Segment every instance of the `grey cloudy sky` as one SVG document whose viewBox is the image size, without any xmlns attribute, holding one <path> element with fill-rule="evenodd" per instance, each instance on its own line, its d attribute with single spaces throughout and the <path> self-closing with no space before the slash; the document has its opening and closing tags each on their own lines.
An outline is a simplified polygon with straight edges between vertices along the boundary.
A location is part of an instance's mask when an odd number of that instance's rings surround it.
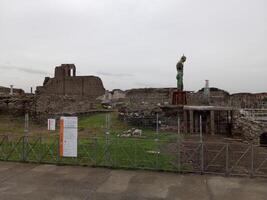
<svg viewBox="0 0 267 200">
<path fill-rule="evenodd" d="M 209 79 L 212 85 L 232 92 L 258 92 L 267 91 L 267 0 L 261 0 L 22 0 L 0 0 L 0 85 L 7 86 L 11 84 L 29 91 L 30 86 L 41 85 L 45 76 L 53 76 L 54 66 L 64 63 L 75 63 L 78 75 L 96 75 L 101 77 L 107 89 L 119 88 L 124 89 L 138 87 L 176 87 L 176 62 L 184 52 L 188 59 L 185 65 L 185 90 L 197 90 L 203 86 L 205 79 Z"/>
</svg>

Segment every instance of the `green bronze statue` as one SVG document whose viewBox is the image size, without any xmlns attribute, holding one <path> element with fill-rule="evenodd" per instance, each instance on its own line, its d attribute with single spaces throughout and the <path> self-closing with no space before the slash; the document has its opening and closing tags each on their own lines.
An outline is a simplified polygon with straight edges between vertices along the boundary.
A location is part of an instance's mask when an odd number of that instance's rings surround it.
<svg viewBox="0 0 267 200">
<path fill-rule="evenodd" d="M 186 61 L 186 57 L 183 55 L 180 60 L 177 64 L 176 66 L 177 70 L 177 77 L 176 75 L 177 83 L 177 90 L 183 91 L 183 74 L 184 62 Z"/>
</svg>

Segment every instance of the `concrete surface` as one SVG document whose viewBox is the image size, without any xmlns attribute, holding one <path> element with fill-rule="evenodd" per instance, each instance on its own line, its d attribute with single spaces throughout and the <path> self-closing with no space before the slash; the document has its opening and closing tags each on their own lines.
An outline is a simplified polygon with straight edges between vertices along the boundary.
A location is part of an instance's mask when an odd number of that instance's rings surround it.
<svg viewBox="0 0 267 200">
<path fill-rule="evenodd" d="M 171 173 L 167 173 L 143 171 L 109 170 L 111 169 L 67 166 L 43 165 L 4 162 L 0 162 L 0 200 L 16 200 L 70 200 L 107 200 L 143 200 L 147 199 L 160 200 L 166 199 L 171 200 L 236 200 L 240 199 L 249 200 L 263 200 L 267 199 L 267 179 L 262 179 L 256 178 L 252 179 L 246 178 L 227 178 L 218 176 L 182 175 Z"/>
</svg>

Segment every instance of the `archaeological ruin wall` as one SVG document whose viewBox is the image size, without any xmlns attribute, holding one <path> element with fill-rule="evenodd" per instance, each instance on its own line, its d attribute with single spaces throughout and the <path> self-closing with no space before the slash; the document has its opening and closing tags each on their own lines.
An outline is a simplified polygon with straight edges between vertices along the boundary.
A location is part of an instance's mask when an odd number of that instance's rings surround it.
<svg viewBox="0 0 267 200">
<path fill-rule="evenodd" d="M 133 89 L 125 91 L 127 101 L 130 107 L 134 109 L 143 108 L 152 108 L 159 105 L 159 104 L 163 105 L 164 104 L 170 104 L 171 102 L 171 95 L 174 90 L 173 88 L 141 88 L 139 89 Z"/>
<path fill-rule="evenodd" d="M 80 113 L 87 112 L 95 108 L 96 101 L 97 98 L 105 93 L 105 89 L 102 82 L 100 78 L 95 76 L 76 76 L 76 68 L 74 64 L 63 64 L 55 68 L 55 77 L 53 78 L 46 77 L 44 81 L 43 86 L 37 87 L 36 94 L 36 113 L 52 113 L 56 114 L 67 113 Z"/>
<path fill-rule="evenodd" d="M 267 108 L 267 93 L 254 93 L 256 94 L 248 93 L 235 93 L 237 94 L 232 94 L 230 97 L 230 105 L 234 107 L 245 108 Z"/>
<path fill-rule="evenodd" d="M 251 109 L 255 108 L 259 109 L 266 108 L 266 93 L 254 94 L 243 93 L 237 94 L 232 94 L 232 95 L 225 91 L 217 88 L 209 88 L 208 99 L 203 88 L 196 92 L 186 92 L 186 96 L 187 102 L 186 106 L 190 108 L 203 109 L 203 110 L 191 110 L 186 112 L 186 114 L 180 113 L 180 120 L 186 121 L 186 125 L 181 124 L 182 130 L 186 130 L 186 132 L 195 133 L 199 133 L 197 121 L 198 121 L 201 114 L 202 118 L 203 130 L 204 133 L 224 135 L 228 136 L 233 135 L 239 136 L 239 132 L 244 132 L 242 135 L 246 141 L 249 137 L 247 133 L 253 134 L 250 139 L 253 138 L 254 144 L 259 138 L 259 134 L 262 129 L 257 132 L 253 131 L 255 126 L 251 126 L 253 129 L 246 128 L 246 132 L 239 127 L 244 127 L 237 117 L 233 118 L 236 112 L 238 113 L 240 109 L 245 108 Z M 174 88 L 142 88 L 138 89 L 126 90 L 126 101 L 128 104 L 127 108 L 122 115 L 123 119 L 127 118 L 128 121 L 134 123 L 135 125 L 140 123 L 143 126 L 149 125 L 154 127 L 155 117 L 153 114 L 156 108 L 166 109 L 160 114 L 160 118 L 163 124 L 168 128 L 177 127 L 177 116 L 176 118 L 177 111 L 172 105 L 172 93 L 177 90 Z M 189 122 L 194 118 L 194 123 Z M 214 110 L 204 110 L 206 109 L 216 109 Z M 261 113 L 261 118 L 264 116 Z M 194 124 L 192 126 L 188 124 Z"/>
<path fill-rule="evenodd" d="M 204 88 L 202 89 L 196 92 L 189 92 L 191 91 L 186 92 L 187 105 L 191 105 L 198 106 L 202 105 L 221 106 L 229 106 L 237 108 L 267 108 L 267 93 L 241 93 L 231 94 L 226 91 L 216 88 L 209 88 L 209 92 L 208 103 L 205 95 Z M 126 100 L 134 107 L 142 107 L 142 105 L 155 106 L 159 104 L 163 105 L 166 104 L 171 104 L 172 97 L 172 93 L 177 89 L 175 88 L 141 88 L 139 89 L 133 89 L 125 91 L 126 95 Z"/>
<path fill-rule="evenodd" d="M 209 94 L 207 97 L 204 91 L 204 88 L 203 88 L 197 92 L 188 92 L 187 95 L 187 104 L 190 105 L 207 105 L 218 106 L 229 106 L 229 104 L 230 94 L 227 92 L 223 90 L 216 88 L 209 88 Z"/>
<path fill-rule="evenodd" d="M 11 91 L 12 90 L 8 87 L 4 87 L 0 86 L 0 96 L 10 95 Z M 13 90 L 13 95 L 16 95 L 14 96 L 19 95 L 23 95 L 25 94 L 24 90 L 15 88 L 11 89 Z"/>
<path fill-rule="evenodd" d="M 55 67 L 55 76 L 54 78 L 50 78 L 46 77 L 43 86 L 37 87 L 37 91 L 36 92 L 37 94 L 54 95 L 58 95 L 79 96 L 83 96 L 90 99 L 94 100 L 98 97 L 104 94 L 105 88 L 104 90 L 103 84 L 100 78 L 95 76 L 76 76 L 76 70 L 75 65 L 71 64 L 63 64 L 59 67 Z M 74 70 L 73 74 L 71 74 L 72 69 L 73 70 Z"/>
<path fill-rule="evenodd" d="M 5 87 L 0 87 L 0 113 L 3 114 L 22 115 L 29 111 L 33 101 L 33 96 L 32 94 L 28 94 L 26 93 L 21 89 L 12 88 L 12 92 L 11 93 L 11 88 Z"/>
</svg>

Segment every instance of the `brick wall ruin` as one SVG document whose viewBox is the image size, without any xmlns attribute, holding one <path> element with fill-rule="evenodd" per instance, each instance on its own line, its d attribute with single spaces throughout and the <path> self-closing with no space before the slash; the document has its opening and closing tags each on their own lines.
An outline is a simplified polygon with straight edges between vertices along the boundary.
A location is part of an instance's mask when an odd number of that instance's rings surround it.
<svg viewBox="0 0 267 200">
<path fill-rule="evenodd" d="M 201 113 L 202 119 L 202 129 L 204 133 L 210 133 L 231 136 L 229 135 L 240 137 L 246 141 L 249 141 L 258 144 L 259 138 L 262 133 L 267 131 L 263 123 L 245 120 L 239 116 L 232 117 L 232 113 L 239 113 L 239 110 L 243 108 L 251 108 L 249 109 L 258 108 L 255 110 L 263 110 L 263 108 L 267 108 L 267 93 L 259 93 L 255 94 L 245 93 L 230 94 L 223 90 L 216 88 L 209 88 L 208 98 L 203 89 L 196 92 L 186 92 L 187 98 L 187 107 L 190 107 L 198 109 L 213 108 L 219 109 L 213 111 L 213 115 L 209 114 L 212 112 L 206 110 L 200 111 L 195 110 L 192 116 L 195 122 L 197 122 Z M 177 117 L 174 117 L 177 113 L 176 107 L 171 106 L 171 101 L 172 93 L 177 90 L 174 88 L 142 88 L 140 89 L 134 89 L 125 91 L 126 96 L 125 101 L 128 104 L 127 109 L 121 109 L 121 117 L 122 117 L 135 125 L 145 126 L 148 122 L 151 126 L 155 125 L 155 116 L 153 116 L 153 112 L 159 105 L 163 112 L 160 114 L 160 118 L 163 124 L 168 128 L 177 127 Z M 183 121 L 183 117 L 187 122 L 185 128 L 182 122 L 181 130 L 186 132 L 195 133 L 199 132 L 199 124 L 192 123 L 192 127 L 189 126 L 189 120 L 190 116 L 187 112 L 186 117 L 181 113 L 179 118 Z M 211 116 L 213 116 L 213 123 L 211 123 Z"/>
<path fill-rule="evenodd" d="M 4 87 L 0 86 L 0 95 L 9 95 L 11 90 L 10 88 L 6 87 Z M 19 89 L 13 88 L 13 95 L 22 95 L 26 93 L 21 89 Z"/>
<path fill-rule="evenodd" d="M 158 105 L 159 104 L 170 104 L 171 102 L 171 97 L 172 91 L 175 89 L 171 88 L 143 88 L 139 89 L 133 89 L 125 91 L 126 95 L 126 100 L 132 109 L 143 107 L 144 108 L 150 107 L 154 107 Z"/>
<path fill-rule="evenodd" d="M 186 92 L 187 98 L 187 105 L 207 105 L 207 104 L 215 106 L 231 106 L 237 108 L 267 108 L 267 93 L 254 93 L 256 94 L 248 93 L 242 93 L 230 94 L 223 90 L 216 88 L 210 88 L 209 101 L 208 104 L 205 96 L 203 88 L 197 92 Z M 126 96 L 126 100 L 134 107 L 143 106 L 141 105 L 155 106 L 159 104 L 163 105 L 164 104 L 171 104 L 172 93 L 177 89 L 173 88 L 141 88 L 139 89 L 133 89 L 125 91 Z"/>
<path fill-rule="evenodd" d="M 0 95 L 0 113 L 3 114 L 22 115 L 26 113 L 28 111 L 30 111 L 33 104 L 33 95 L 29 94 L 17 95 L 11 95 L 7 94 L 9 95 Z"/>
<path fill-rule="evenodd" d="M 204 88 L 203 88 L 197 92 L 188 92 L 187 95 L 187 104 L 190 105 L 208 105 L 206 104 L 217 106 L 229 106 L 229 104 L 230 94 L 227 92 L 223 90 L 216 88 L 209 88 L 210 92 L 209 93 L 209 97 L 206 97 L 204 93 Z"/>
<path fill-rule="evenodd" d="M 237 94 L 232 94 L 230 97 L 230 105 L 235 106 L 233 107 L 246 108 L 267 108 L 267 93 L 258 93 L 254 94 L 248 93 L 235 93 Z"/>
<path fill-rule="evenodd" d="M 46 77 L 43 86 L 37 87 L 36 93 L 38 94 L 53 95 L 60 95 L 79 96 L 83 96 L 90 99 L 94 101 L 96 98 L 104 94 L 105 88 L 104 90 L 103 84 L 100 78 L 95 76 L 76 76 L 76 69 L 74 64 L 63 64 L 60 66 L 55 68 L 55 77 L 53 78 Z"/>
<path fill-rule="evenodd" d="M 76 69 L 74 64 L 63 64 L 55 68 L 55 77 L 53 78 L 46 77 L 44 81 L 43 86 L 37 87 L 36 94 L 36 109 L 35 107 L 37 113 L 58 113 L 56 114 L 65 113 L 78 113 L 85 112 L 89 111 L 95 107 L 96 98 L 104 94 L 105 90 L 102 82 L 100 78 L 95 76 L 76 76 Z"/>
</svg>

